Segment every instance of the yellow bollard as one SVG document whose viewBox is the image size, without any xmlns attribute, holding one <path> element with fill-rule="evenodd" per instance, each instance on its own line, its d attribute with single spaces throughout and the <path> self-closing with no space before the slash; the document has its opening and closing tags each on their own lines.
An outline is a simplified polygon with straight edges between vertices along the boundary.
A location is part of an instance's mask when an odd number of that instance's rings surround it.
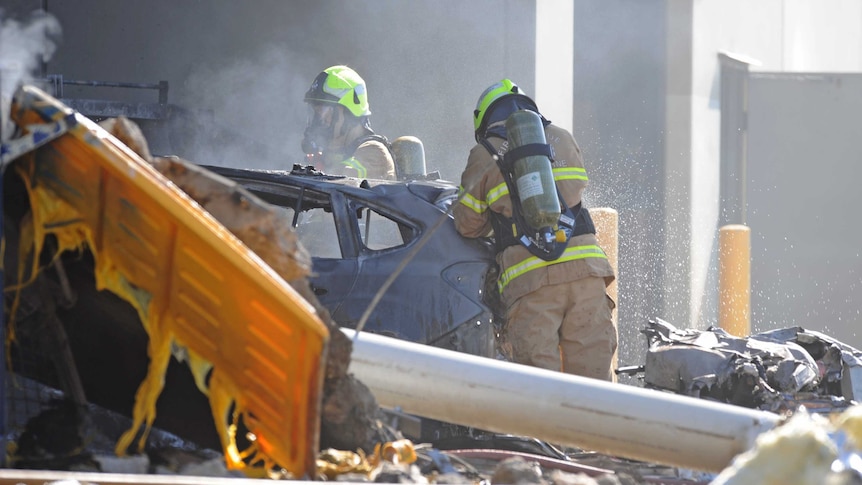
<svg viewBox="0 0 862 485">
<path fill-rule="evenodd" d="M 598 244 L 605 252 L 617 278 L 607 289 L 607 294 L 617 303 L 617 310 L 613 312 L 613 321 L 615 328 L 617 325 L 619 306 L 619 301 L 617 297 L 617 282 L 619 278 L 618 269 L 618 213 L 615 209 L 609 208 L 590 208 L 589 211 L 595 225 Z M 618 354 L 615 352 L 613 359 L 613 365 L 616 370 L 617 366 Z"/>
<path fill-rule="evenodd" d="M 747 226 L 739 224 L 722 226 L 719 231 L 719 299 L 718 303 L 719 321 L 719 326 L 730 334 L 741 337 L 747 337 L 750 333 L 750 230 Z"/>
</svg>

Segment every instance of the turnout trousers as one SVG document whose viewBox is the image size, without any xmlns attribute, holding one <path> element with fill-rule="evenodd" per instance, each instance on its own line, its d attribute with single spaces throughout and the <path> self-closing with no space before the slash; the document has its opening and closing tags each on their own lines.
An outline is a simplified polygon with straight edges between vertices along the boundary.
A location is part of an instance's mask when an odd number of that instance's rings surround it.
<svg viewBox="0 0 862 485">
<path fill-rule="evenodd" d="M 512 347 L 513 357 L 516 362 L 537 367 L 609 381 L 616 381 L 612 360 L 618 345 L 618 332 L 611 315 L 616 305 L 606 293 L 606 279 L 601 277 L 590 276 L 573 281 L 546 286 L 517 298 L 507 309 L 507 337 Z"/>
</svg>

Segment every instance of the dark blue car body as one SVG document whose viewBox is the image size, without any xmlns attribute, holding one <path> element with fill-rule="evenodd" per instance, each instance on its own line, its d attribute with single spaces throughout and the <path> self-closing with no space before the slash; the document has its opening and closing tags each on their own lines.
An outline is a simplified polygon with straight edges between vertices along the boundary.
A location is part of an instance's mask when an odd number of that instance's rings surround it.
<svg viewBox="0 0 862 485">
<path fill-rule="evenodd" d="M 263 200 L 282 208 L 285 221 L 294 227 L 302 244 L 312 256 L 311 285 L 320 302 L 329 310 L 334 321 L 343 327 L 355 329 L 374 300 L 378 299 L 361 329 L 405 340 L 493 358 L 497 356 L 497 327 L 494 315 L 494 252 L 489 240 L 465 238 L 459 235 L 447 210 L 457 199 L 458 188 L 451 183 L 437 180 L 380 181 L 322 174 L 307 167 L 295 166 L 292 171 L 279 171 L 214 167 L 205 167 L 239 184 Z M 394 273 L 398 276 L 378 295 Z"/>
</svg>

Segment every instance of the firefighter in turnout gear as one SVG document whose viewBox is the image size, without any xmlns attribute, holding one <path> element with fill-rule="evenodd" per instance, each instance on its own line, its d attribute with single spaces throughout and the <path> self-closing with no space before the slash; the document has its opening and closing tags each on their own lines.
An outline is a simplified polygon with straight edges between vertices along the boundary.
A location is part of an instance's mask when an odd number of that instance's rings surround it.
<svg viewBox="0 0 862 485">
<path fill-rule="evenodd" d="M 304 99 L 308 108 L 307 123 L 302 142 L 302 148 L 311 164 L 327 173 L 346 175 L 361 178 L 396 179 L 395 166 L 388 140 L 381 135 L 375 134 L 371 128 L 369 118 L 371 114 L 365 82 L 355 71 L 345 66 L 332 66 L 319 73 L 306 93 Z"/>
<path fill-rule="evenodd" d="M 515 362 L 615 382 L 613 362 L 619 336 L 612 315 L 615 305 L 605 290 L 616 278 L 606 255 L 598 245 L 593 224 L 587 209 L 582 206 L 582 196 L 588 181 L 580 150 L 572 134 L 540 116 L 535 103 L 508 78 L 485 89 L 479 99 L 474 114 L 474 126 L 477 143 L 470 152 L 461 180 L 462 199 L 453 209 L 456 229 L 465 237 L 494 236 L 500 273 L 498 286 L 506 317 L 506 332 Z M 545 238 L 539 228 L 530 227 L 518 213 L 528 206 L 523 201 L 530 195 L 555 189 L 560 203 L 558 224 L 550 230 L 554 237 Z M 539 134 L 544 131 L 544 140 L 519 146 L 509 132 L 517 118 L 510 115 L 524 110 L 534 112 Z M 538 186 L 540 178 L 519 172 L 511 166 L 530 156 L 546 156 L 550 159 L 554 186 Z"/>
</svg>

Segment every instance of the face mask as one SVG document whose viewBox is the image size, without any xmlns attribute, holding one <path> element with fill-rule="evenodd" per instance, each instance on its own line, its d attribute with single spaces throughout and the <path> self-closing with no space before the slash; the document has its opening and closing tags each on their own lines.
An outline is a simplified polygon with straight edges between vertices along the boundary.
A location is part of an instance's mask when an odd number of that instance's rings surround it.
<svg viewBox="0 0 862 485">
<path fill-rule="evenodd" d="M 309 155 L 319 155 L 328 147 L 334 135 L 332 124 L 334 113 L 336 107 L 332 105 L 317 103 L 308 103 L 307 122 L 302 143 L 303 152 Z"/>
</svg>

